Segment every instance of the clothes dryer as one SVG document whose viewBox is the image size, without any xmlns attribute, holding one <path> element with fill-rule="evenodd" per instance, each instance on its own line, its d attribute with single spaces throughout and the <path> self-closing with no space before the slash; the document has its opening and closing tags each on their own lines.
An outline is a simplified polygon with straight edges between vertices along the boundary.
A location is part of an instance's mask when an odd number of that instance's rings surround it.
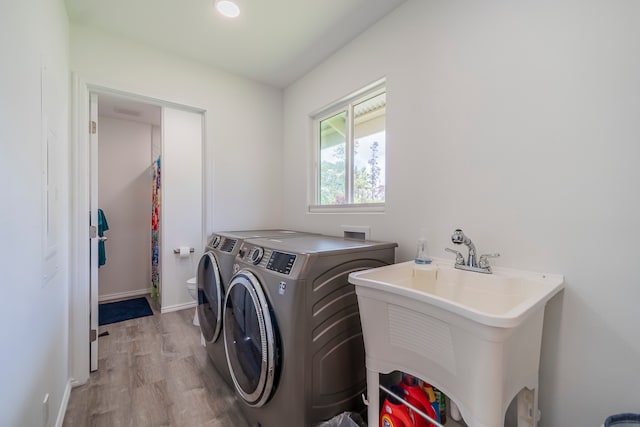
<svg viewBox="0 0 640 427">
<path fill-rule="evenodd" d="M 234 387 L 228 370 L 222 335 L 222 312 L 226 287 L 233 273 L 233 262 L 240 249 L 242 242 L 248 238 L 269 237 L 273 236 L 282 239 L 305 234 L 297 231 L 273 229 L 267 230 L 230 231 L 215 232 L 210 237 L 205 250 L 199 261 L 197 269 L 198 299 L 197 315 L 207 351 L 214 366 L 230 387 Z"/>
<path fill-rule="evenodd" d="M 317 235 L 292 237 L 288 239 L 266 238 L 245 240 L 235 261 L 235 273 L 228 286 L 225 298 L 223 332 L 229 369 L 236 392 L 242 403 L 241 408 L 252 425 L 271 427 L 286 425 L 295 426 L 310 426 L 345 411 L 363 409 L 361 396 L 366 386 L 365 353 L 355 288 L 348 281 L 348 275 L 352 272 L 393 263 L 396 244 L 345 239 Z"/>
</svg>

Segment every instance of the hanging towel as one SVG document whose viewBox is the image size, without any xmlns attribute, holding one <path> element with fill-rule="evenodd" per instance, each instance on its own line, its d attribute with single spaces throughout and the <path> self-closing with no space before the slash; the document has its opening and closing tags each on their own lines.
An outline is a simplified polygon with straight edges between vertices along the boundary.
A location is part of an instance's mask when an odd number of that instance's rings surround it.
<svg viewBox="0 0 640 427">
<path fill-rule="evenodd" d="M 104 237 L 104 232 L 109 230 L 108 224 L 106 218 L 102 209 L 98 209 L 98 237 Z M 106 261 L 105 240 L 99 240 L 98 245 L 99 267 L 105 265 Z"/>
</svg>

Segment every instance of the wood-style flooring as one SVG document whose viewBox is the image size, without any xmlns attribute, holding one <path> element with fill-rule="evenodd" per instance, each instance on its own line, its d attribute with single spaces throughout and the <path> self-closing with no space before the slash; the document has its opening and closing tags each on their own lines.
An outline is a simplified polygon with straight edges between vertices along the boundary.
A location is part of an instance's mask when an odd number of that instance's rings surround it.
<svg viewBox="0 0 640 427">
<path fill-rule="evenodd" d="M 249 427 L 239 408 L 240 402 L 212 365 L 205 348 L 201 346 L 199 328 L 192 324 L 195 308 L 160 315 L 156 302 L 149 300 L 155 315 L 98 327 L 100 333 L 109 332 L 106 336 L 99 337 L 99 354 L 98 371 L 91 373 L 87 383 L 72 390 L 65 417 L 63 427 L 152 427 L 160 426 L 183 427 L 201 426 L 208 427 Z"/>
</svg>

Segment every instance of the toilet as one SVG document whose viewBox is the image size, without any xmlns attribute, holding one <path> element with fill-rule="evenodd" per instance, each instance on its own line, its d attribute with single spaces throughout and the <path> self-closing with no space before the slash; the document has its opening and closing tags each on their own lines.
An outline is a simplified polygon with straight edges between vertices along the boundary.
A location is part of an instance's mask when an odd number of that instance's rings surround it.
<svg viewBox="0 0 640 427">
<path fill-rule="evenodd" d="M 197 279 L 196 277 L 192 277 L 186 281 L 188 291 L 190 295 L 193 299 L 195 301 L 197 301 Z M 194 315 L 193 325 L 196 326 L 200 327 L 197 311 L 197 309 Z"/>
</svg>

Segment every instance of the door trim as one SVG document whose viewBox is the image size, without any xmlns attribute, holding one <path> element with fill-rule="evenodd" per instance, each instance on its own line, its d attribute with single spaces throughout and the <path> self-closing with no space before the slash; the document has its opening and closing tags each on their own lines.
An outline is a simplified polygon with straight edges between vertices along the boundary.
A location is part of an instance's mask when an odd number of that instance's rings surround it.
<svg viewBox="0 0 640 427">
<path fill-rule="evenodd" d="M 92 232 L 98 230 L 98 133 L 97 127 L 98 123 L 98 94 L 89 91 L 89 120 L 88 124 L 89 144 L 89 201 L 90 223 L 89 233 L 90 243 L 90 260 L 89 264 L 90 284 L 90 311 L 90 372 L 98 370 L 98 344 L 97 333 L 99 325 L 98 298 L 98 235 Z"/>
<path fill-rule="evenodd" d="M 88 130 L 89 116 L 89 94 L 93 93 L 119 96 L 164 107 L 168 107 L 203 114 L 202 146 L 206 155 L 207 136 L 205 132 L 207 116 L 205 109 L 172 102 L 86 82 L 77 72 L 72 72 L 71 127 L 71 147 L 72 151 L 71 168 L 72 201 L 70 231 L 70 279 L 69 302 L 69 372 L 70 382 L 74 387 L 85 383 L 89 380 L 90 366 L 89 336 L 90 324 L 90 298 L 89 287 L 90 283 L 89 258 L 89 212 L 90 208 L 89 177 L 89 134 Z M 203 193 L 208 194 L 205 190 L 211 188 L 205 155 L 202 168 L 203 182 Z M 203 226 L 210 224 L 210 212 L 208 198 L 203 197 Z M 206 241 L 203 235 L 202 244 L 204 248 Z"/>
<path fill-rule="evenodd" d="M 72 73 L 72 125 L 71 129 L 72 141 L 72 165 L 71 169 L 72 193 L 70 253 L 70 270 L 69 335 L 69 376 L 73 385 L 85 384 L 89 377 L 90 365 L 89 348 L 87 344 L 89 340 L 90 319 L 89 272 L 90 254 L 89 231 L 89 187 L 88 174 L 89 156 L 88 129 L 87 125 L 89 121 L 89 92 L 86 82 L 82 81 L 76 73 Z"/>
</svg>

